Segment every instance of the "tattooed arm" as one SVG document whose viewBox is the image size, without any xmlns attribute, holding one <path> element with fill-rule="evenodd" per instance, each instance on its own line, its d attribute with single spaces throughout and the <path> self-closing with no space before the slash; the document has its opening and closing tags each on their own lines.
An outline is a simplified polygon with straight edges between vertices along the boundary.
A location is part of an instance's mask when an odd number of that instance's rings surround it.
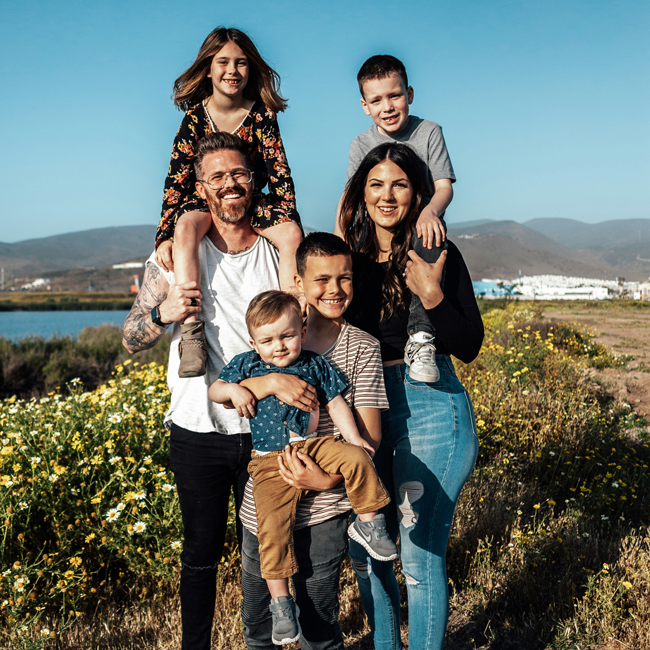
<svg viewBox="0 0 650 650">
<path fill-rule="evenodd" d="M 178 285 L 174 284 L 170 285 L 158 267 L 151 263 L 146 266 L 143 283 L 123 326 L 123 345 L 131 354 L 154 346 L 166 331 L 167 326 L 161 327 L 152 322 L 151 311 L 158 304 L 162 322 L 170 324 L 176 321 L 184 320 L 187 316 L 198 313 L 201 309 L 201 288 L 196 282 L 189 282 Z M 196 306 L 190 306 L 193 298 Z"/>
</svg>

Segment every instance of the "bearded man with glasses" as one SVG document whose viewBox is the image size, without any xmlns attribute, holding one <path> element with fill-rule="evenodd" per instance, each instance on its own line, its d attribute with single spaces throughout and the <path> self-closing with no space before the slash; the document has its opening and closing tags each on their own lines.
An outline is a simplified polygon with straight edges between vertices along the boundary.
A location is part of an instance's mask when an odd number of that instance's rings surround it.
<svg viewBox="0 0 650 650">
<path fill-rule="evenodd" d="M 216 574 L 223 551 L 231 489 L 235 499 L 238 539 L 242 540 L 239 511 L 248 477 L 247 467 L 251 458 L 252 444 L 248 420 L 208 399 L 208 388 L 218 377 L 221 370 L 234 356 L 250 349 L 245 319 L 246 308 L 254 296 L 269 289 L 278 289 L 278 253 L 271 243 L 253 230 L 249 220 L 254 185 L 241 140 L 232 134 L 217 132 L 200 139 L 194 158 L 198 193 L 207 202 L 213 222 L 199 245 L 198 256 L 201 282 L 174 283 L 174 274 L 159 267 L 153 254 L 147 262 L 143 283 L 123 328 L 123 344 L 132 353 L 154 346 L 174 322 L 167 377 L 172 400 L 164 421 L 170 432 L 170 464 L 175 476 L 184 528 L 180 593 L 184 650 L 209 650 L 216 595 Z M 302 585 L 297 604 L 306 614 L 300 646 L 306 650 L 343 649 L 343 642 L 338 624 L 338 581 L 340 562 L 346 550 L 345 527 L 335 518 L 304 528 L 300 559 Z M 242 622 L 247 647 L 262 650 L 274 650 L 271 635 L 270 594 L 256 562 L 242 553 Z M 206 375 L 184 378 L 178 376 L 180 322 L 200 312 L 204 320 L 207 349 Z M 309 411 L 319 407 L 315 389 L 297 377 L 279 373 L 274 380 L 274 394 L 287 404 Z"/>
</svg>

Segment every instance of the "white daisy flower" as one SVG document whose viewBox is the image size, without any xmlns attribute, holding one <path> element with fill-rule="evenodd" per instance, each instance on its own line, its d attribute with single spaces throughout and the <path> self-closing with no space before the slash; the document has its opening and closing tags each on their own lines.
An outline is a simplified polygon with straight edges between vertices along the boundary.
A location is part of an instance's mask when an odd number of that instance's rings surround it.
<svg viewBox="0 0 650 650">
<path fill-rule="evenodd" d="M 21 577 L 16 580 L 14 584 L 14 589 L 19 592 L 23 592 L 25 588 L 30 582 L 29 578 L 25 577 Z"/>
</svg>

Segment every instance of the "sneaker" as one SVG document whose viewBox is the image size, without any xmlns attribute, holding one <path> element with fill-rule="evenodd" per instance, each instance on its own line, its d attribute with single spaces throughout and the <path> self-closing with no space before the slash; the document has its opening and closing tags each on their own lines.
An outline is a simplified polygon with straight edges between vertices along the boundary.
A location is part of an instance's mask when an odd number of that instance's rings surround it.
<svg viewBox="0 0 650 650">
<path fill-rule="evenodd" d="M 428 383 L 434 383 L 438 381 L 440 377 L 440 373 L 435 360 L 436 349 L 433 343 L 434 337 L 426 332 L 419 332 L 410 335 L 405 348 L 405 362 L 409 369 L 409 375 L 413 380 Z"/>
<path fill-rule="evenodd" d="M 205 324 L 203 320 L 181 324 L 181 339 L 179 345 L 179 350 L 180 362 L 178 374 L 182 378 L 202 376 L 206 374 L 207 347 L 204 330 Z"/>
<path fill-rule="evenodd" d="M 297 619 L 298 613 L 298 609 L 293 599 L 289 596 L 283 596 L 276 598 L 272 598 L 269 609 L 272 615 L 272 640 L 275 645 L 285 645 L 297 641 L 302 633 Z"/>
<path fill-rule="evenodd" d="M 363 546 L 372 558 L 381 561 L 391 561 L 397 559 L 399 555 L 396 545 L 389 536 L 386 528 L 385 517 L 383 514 L 377 514 L 371 522 L 363 522 L 357 518 L 348 528 L 348 534 L 350 538 Z"/>
</svg>

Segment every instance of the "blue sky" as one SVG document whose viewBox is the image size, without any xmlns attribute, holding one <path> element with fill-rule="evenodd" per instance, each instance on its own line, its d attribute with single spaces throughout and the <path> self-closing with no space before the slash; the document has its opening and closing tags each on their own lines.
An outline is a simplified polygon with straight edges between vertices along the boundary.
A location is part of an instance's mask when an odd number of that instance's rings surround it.
<svg viewBox="0 0 650 650">
<path fill-rule="evenodd" d="M 409 2 L 275 2 L 217 3 L 200 0 L 83 2 L 76 0 L 17 3 L 0 0 L 1 155 L 0 160 L 0 241 L 9 242 L 105 226 L 157 224 L 172 140 L 182 117 L 169 100 L 173 81 L 192 61 L 204 37 L 218 24 L 243 28 L 282 77 L 282 91 L 291 104 L 279 120 L 297 191 L 298 207 L 306 226 L 331 231 L 335 207 L 343 186 L 350 140 L 371 123 L 360 107 L 355 75 L 364 59 L 376 53 L 390 53 L 404 60 L 416 94 L 411 113 L 441 123 L 458 180 L 447 218 L 449 223 L 483 218 L 525 220 L 541 217 L 566 217 L 593 223 L 616 218 L 650 218 L 650 4 L 644 1 L 562 1 L 472 0 Z"/>
</svg>

